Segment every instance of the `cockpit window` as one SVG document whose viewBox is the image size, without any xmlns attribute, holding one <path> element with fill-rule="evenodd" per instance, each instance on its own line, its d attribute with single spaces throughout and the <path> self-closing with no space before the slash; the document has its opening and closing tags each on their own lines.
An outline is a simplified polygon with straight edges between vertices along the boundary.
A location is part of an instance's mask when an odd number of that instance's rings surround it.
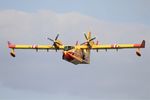
<svg viewBox="0 0 150 100">
<path fill-rule="evenodd" d="M 75 48 L 72 46 L 65 46 L 64 49 L 64 51 L 67 51 L 73 49 Z"/>
</svg>

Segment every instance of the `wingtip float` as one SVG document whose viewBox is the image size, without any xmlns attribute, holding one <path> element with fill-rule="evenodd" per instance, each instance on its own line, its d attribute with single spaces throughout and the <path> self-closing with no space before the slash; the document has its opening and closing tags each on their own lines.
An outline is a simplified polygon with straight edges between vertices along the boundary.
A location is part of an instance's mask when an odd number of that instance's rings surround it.
<svg viewBox="0 0 150 100">
<path fill-rule="evenodd" d="M 136 54 L 137 56 L 141 56 L 141 52 L 140 50 L 141 48 L 145 48 L 145 40 L 143 40 L 141 44 L 98 44 L 98 41 L 96 42 L 93 41 L 97 38 L 95 37 L 91 38 L 91 32 L 86 33 L 88 34 L 84 34 L 86 41 L 83 43 L 79 44 L 78 41 L 77 41 L 75 45 L 63 45 L 62 42 L 58 39 L 59 35 L 59 33 L 55 38 L 55 39 L 48 38 L 52 43 L 53 41 L 53 45 L 24 45 L 12 44 L 12 43 L 8 41 L 8 48 L 12 49 L 11 50 L 10 54 L 12 57 L 16 57 L 15 53 L 15 49 L 35 49 L 36 51 L 41 50 L 47 50 L 47 51 L 51 50 L 55 50 L 57 52 L 58 50 L 62 50 L 63 52 L 62 59 L 67 61 L 76 65 L 79 64 L 89 64 L 90 62 L 90 51 L 92 50 L 96 50 L 98 52 L 99 49 L 108 51 L 106 50 L 109 49 L 117 49 L 115 50 L 122 49 L 136 49 Z"/>
<path fill-rule="evenodd" d="M 141 57 L 139 56 L 141 56 L 141 52 L 140 48 L 144 48 L 145 48 L 145 41 L 144 39 L 140 45 L 140 46 L 141 47 L 136 49 L 136 52 L 137 56 Z"/>
</svg>

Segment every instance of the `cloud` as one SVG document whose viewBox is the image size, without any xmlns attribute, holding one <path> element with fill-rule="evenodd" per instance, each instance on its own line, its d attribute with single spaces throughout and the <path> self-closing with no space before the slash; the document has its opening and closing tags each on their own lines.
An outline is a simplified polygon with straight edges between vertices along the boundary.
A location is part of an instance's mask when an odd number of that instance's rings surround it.
<svg viewBox="0 0 150 100">
<path fill-rule="evenodd" d="M 130 43 L 141 42 L 144 38 L 148 44 L 145 46 L 149 47 L 150 40 L 150 36 L 149 34 L 150 30 L 148 25 L 144 24 L 136 23 L 129 23 L 108 21 L 94 18 L 91 16 L 83 15 L 79 13 L 75 12 L 65 13 L 58 13 L 51 11 L 43 10 L 35 12 L 26 12 L 14 10 L 0 10 L 0 39 L 1 43 L 0 47 L 2 48 L 0 54 L 3 57 L 0 57 L 1 64 L 0 69 L 0 82 L 2 83 L 1 87 L 6 87 L 10 89 L 15 89 L 23 91 L 32 91 L 45 93 L 52 94 L 61 94 L 65 93 L 66 96 L 81 98 L 98 99 L 149 99 L 149 83 L 150 81 L 148 77 L 149 75 L 149 48 L 143 50 L 143 56 L 141 59 L 136 57 L 131 50 L 124 50 L 114 54 L 114 51 L 109 51 L 106 53 L 102 52 L 96 53 L 95 52 L 91 54 L 91 65 L 83 65 L 75 66 L 65 61 L 61 60 L 61 52 L 56 53 L 54 52 L 41 52 L 35 53 L 35 51 L 26 50 L 16 50 L 17 57 L 14 59 L 9 56 L 9 50 L 6 45 L 7 39 L 15 43 L 36 44 L 51 44 L 47 39 L 47 37 L 55 37 L 57 33 L 60 33 L 60 39 L 62 39 L 64 44 L 74 44 L 78 39 L 80 43 L 85 41 L 83 34 L 85 32 L 91 31 L 96 38 L 102 43 Z"/>
<path fill-rule="evenodd" d="M 144 35 L 143 37 L 148 34 L 149 30 L 149 26 L 143 25 L 145 24 L 132 23 L 110 22 L 102 20 L 97 19 L 89 16 L 83 15 L 79 13 L 74 12 L 66 13 L 58 13 L 50 11 L 46 11 L 42 10 L 34 13 L 30 13 L 21 11 L 11 10 L 5 10 L 0 12 L 0 21 L 1 21 L 0 25 L 1 33 L 7 37 L 5 38 L 14 38 L 27 37 L 31 40 L 35 38 L 38 39 L 47 33 L 50 33 L 47 35 L 51 36 L 51 34 L 55 36 L 58 33 L 63 34 L 64 38 L 68 35 L 72 39 L 80 37 L 82 37 L 83 32 L 91 31 L 95 33 L 93 34 L 99 35 L 102 37 L 108 37 L 110 38 L 108 40 L 112 38 L 119 37 L 124 38 L 124 36 L 131 36 L 129 37 L 136 36 L 140 36 Z M 24 42 L 26 39 L 23 38 Z M 106 38 L 103 40 L 108 39 Z M 76 35 L 73 34 L 78 34 Z"/>
</svg>

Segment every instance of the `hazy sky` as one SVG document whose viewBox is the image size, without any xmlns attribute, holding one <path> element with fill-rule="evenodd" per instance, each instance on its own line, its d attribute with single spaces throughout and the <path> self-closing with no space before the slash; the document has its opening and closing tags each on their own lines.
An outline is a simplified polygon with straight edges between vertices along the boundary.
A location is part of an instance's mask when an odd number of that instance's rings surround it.
<svg viewBox="0 0 150 100">
<path fill-rule="evenodd" d="M 35 0 L 0 0 L 0 99 L 5 100 L 82 100 L 150 100 L 150 65 L 149 61 L 150 57 L 150 12 L 150 0 L 75 0 L 45 0 L 41 1 Z M 99 53 L 92 51 L 91 56 L 91 64 L 87 65 L 77 65 L 77 66 L 62 60 L 62 51 L 57 52 L 53 51 L 48 52 L 46 51 L 41 51 L 37 52 L 34 50 L 16 50 L 16 58 L 12 58 L 9 54 L 11 50 L 7 48 L 7 42 L 8 40 L 14 43 L 21 44 L 53 44 L 46 39 L 49 37 L 54 38 L 58 32 L 60 34 L 60 38 L 64 44 L 70 44 L 74 45 L 77 40 L 81 43 L 85 41 L 83 33 L 91 31 L 93 36 L 96 36 L 100 43 L 140 43 L 144 38 L 146 41 L 146 48 L 141 50 L 142 54 L 142 57 L 136 57 L 134 49 L 130 50 L 119 50 L 117 53 L 114 49 L 107 52 L 103 51 L 99 51 Z"/>
</svg>

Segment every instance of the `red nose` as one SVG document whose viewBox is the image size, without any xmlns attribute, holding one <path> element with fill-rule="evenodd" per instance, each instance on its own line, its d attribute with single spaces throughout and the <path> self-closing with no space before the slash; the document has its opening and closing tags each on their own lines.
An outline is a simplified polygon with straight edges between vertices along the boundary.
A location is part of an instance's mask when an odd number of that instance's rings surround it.
<svg viewBox="0 0 150 100">
<path fill-rule="evenodd" d="M 68 52 L 64 51 L 63 54 L 63 59 L 70 61 L 72 61 L 74 59 L 72 55 Z"/>
</svg>

